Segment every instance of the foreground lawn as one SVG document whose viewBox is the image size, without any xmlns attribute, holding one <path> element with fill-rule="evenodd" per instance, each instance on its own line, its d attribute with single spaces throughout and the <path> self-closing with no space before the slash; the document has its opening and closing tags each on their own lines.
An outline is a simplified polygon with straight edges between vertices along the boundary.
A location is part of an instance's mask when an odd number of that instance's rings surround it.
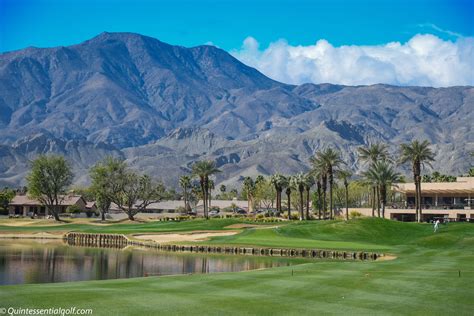
<svg viewBox="0 0 474 316">
<path fill-rule="evenodd" d="M 361 219 L 348 222 L 324 222 L 294 223 L 276 228 L 251 229 L 237 235 L 215 238 L 206 243 L 270 245 L 307 247 L 313 243 L 324 242 L 332 246 L 340 243 L 344 246 L 369 246 L 382 248 L 397 256 L 397 260 L 374 262 L 346 262 L 316 261 L 295 266 L 245 272 L 204 275 L 188 275 L 101 281 L 32 285 L 0 286 L 0 307 L 65 307 L 94 308 L 94 315 L 156 315 L 160 314 L 215 315 L 238 315 L 243 314 L 260 315 L 281 314 L 302 315 L 328 314 L 439 315 L 471 315 L 474 310 L 474 225 L 466 223 L 453 223 L 434 234 L 430 224 L 402 223 L 376 219 Z M 153 223 L 159 231 L 180 231 L 179 225 L 187 228 L 195 226 L 226 227 L 228 222 L 216 220 L 206 224 L 200 221 L 185 223 Z M 166 227 L 157 224 L 178 224 Z"/>
</svg>

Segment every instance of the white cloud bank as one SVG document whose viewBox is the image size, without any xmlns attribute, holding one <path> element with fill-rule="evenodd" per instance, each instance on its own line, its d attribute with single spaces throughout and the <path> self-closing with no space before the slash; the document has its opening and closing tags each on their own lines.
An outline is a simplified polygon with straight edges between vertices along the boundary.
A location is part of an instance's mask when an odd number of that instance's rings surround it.
<svg viewBox="0 0 474 316">
<path fill-rule="evenodd" d="M 408 85 L 442 87 L 460 85 L 474 85 L 474 37 L 459 37 L 454 41 L 443 40 L 434 35 L 426 34 L 422 35 L 418 34 L 413 37 L 406 43 L 392 42 L 382 45 L 368 46 L 358 46 L 354 45 L 335 47 L 324 39 L 317 41 L 315 45 L 305 46 L 291 46 L 284 39 L 270 44 L 265 50 L 260 50 L 258 41 L 252 37 L 248 37 L 244 40 L 242 48 L 231 52 L 232 55 L 244 63 L 257 69 L 271 78 L 283 82 L 292 84 L 313 83 L 331 83 L 349 85 L 363 85 L 381 83 L 397 85 Z"/>
</svg>

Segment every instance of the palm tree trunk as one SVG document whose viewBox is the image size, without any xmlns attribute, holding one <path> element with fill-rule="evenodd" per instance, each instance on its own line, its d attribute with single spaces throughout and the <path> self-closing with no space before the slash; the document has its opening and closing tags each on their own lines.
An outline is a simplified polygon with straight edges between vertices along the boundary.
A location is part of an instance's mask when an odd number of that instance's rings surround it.
<svg viewBox="0 0 474 316">
<path fill-rule="evenodd" d="M 417 174 L 415 168 L 416 170 L 415 166 L 413 169 L 414 173 L 415 192 L 415 207 L 416 221 L 419 222 L 420 222 L 419 203 L 418 186 L 419 186 Z"/>
<path fill-rule="evenodd" d="M 345 188 L 345 198 L 346 214 L 346 220 L 349 220 L 348 204 L 348 186 L 346 183 Z"/>
<path fill-rule="evenodd" d="M 373 186 L 372 189 L 373 189 L 372 192 L 372 217 L 375 217 L 375 211 L 376 205 L 375 207 L 376 201 L 376 186 Z"/>
<path fill-rule="evenodd" d="M 326 191 L 327 190 L 323 189 L 323 218 L 326 219 L 327 215 L 327 206 L 326 195 Z"/>
<path fill-rule="evenodd" d="M 184 207 L 186 214 L 188 210 L 187 207 L 187 189 L 188 188 L 184 187 Z"/>
<path fill-rule="evenodd" d="M 317 186 L 318 203 L 318 217 L 320 221 L 321 219 L 322 204 L 321 197 L 321 184 L 319 180 L 318 179 Z"/>
<path fill-rule="evenodd" d="M 288 193 L 287 194 L 288 210 L 288 219 L 291 219 L 291 193 L 292 192 Z"/>
<path fill-rule="evenodd" d="M 422 204 L 421 187 L 421 176 L 418 176 L 418 204 L 419 218 L 419 222 L 423 221 L 422 220 Z"/>
<path fill-rule="evenodd" d="M 309 220 L 310 218 L 309 212 L 310 198 L 310 190 L 308 187 L 306 190 L 306 220 Z"/>
<path fill-rule="evenodd" d="M 300 216 L 299 216 L 300 221 L 304 219 L 303 208 L 303 203 L 304 205 L 303 198 L 303 190 L 299 190 L 300 198 L 300 208 L 299 206 L 300 210 L 299 209 Z"/>
<path fill-rule="evenodd" d="M 377 186 L 376 193 L 376 199 L 377 213 L 379 218 L 381 217 L 380 206 L 380 188 L 381 187 Z"/>
<path fill-rule="evenodd" d="M 276 206 L 278 214 L 281 214 L 281 191 L 279 190 L 277 190 L 277 197 Z"/>
<path fill-rule="evenodd" d="M 380 200 L 382 208 L 382 218 L 385 218 L 385 213 L 386 195 L 386 189 L 384 185 L 383 184 L 380 188 Z"/>
<path fill-rule="evenodd" d="M 208 218 L 208 183 L 206 178 L 204 181 L 203 195 L 204 211 L 204 216 L 207 220 Z"/>
<path fill-rule="evenodd" d="M 329 187 L 330 193 L 330 219 L 332 220 L 334 218 L 333 201 L 333 182 L 334 181 L 330 180 L 330 189 Z"/>
<path fill-rule="evenodd" d="M 208 210 L 209 210 L 211 206 L 211 202 L 212 196 L 211 190 L 212 189 L 208 188 L 208 202 L 209 200 L 208 206 Z"/>
</svg>

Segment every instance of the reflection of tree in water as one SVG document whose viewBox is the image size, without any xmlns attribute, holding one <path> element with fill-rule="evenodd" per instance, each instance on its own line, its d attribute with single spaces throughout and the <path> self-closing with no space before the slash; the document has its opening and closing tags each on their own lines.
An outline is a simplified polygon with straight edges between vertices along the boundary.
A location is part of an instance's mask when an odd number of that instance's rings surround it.
<svg viewBox="0 0 474 316">
<path fill-rule="evenodd" d="M 201 260 L 202 258 L 201 265 L 201 272 L 204 273 L 208 273 L 209 271 L 208 261 L 208 257 L 202 257 Z"/>
<path fill-rule="evenodd" d="M 105 250 L 101 250 L 103 251 L 99 251 L 98 255 L 96 255 L 94 262 L 94 269 L 95 278 L 98 279 L 107 279 L 109 276 L 108 266 L 109 264 L 109 254 L 107 254 Z"/>
</svg>

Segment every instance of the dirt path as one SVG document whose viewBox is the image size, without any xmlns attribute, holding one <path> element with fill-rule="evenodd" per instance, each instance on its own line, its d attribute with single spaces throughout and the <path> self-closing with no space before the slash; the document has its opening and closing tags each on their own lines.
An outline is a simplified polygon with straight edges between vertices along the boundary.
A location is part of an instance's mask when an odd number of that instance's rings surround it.
<svg viewBox="0 0 474 316">
<path fill-rule="evenodd" d="M 160 243 L 180 242 L 184 241 L 188 241 L 195 242 L 207 240 L 211 237 L 224 236 L 230 236 L 239 233 L 239 231 L 222 231 L 218 232 L 202 231 L 195 231 L 197 232 L 185 233 L 171 233 L 155 234 L 133 235 L 134 238 L 142 240 L 151 240 Z"/>
</svg>

